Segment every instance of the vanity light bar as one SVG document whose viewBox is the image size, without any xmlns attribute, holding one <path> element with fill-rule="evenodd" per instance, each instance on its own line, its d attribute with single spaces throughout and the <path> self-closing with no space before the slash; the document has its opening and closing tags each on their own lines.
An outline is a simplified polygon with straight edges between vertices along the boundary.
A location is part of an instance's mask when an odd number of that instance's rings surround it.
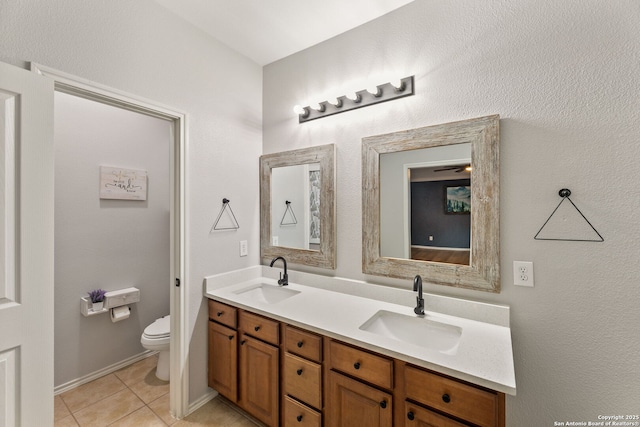
<svg viewBox="0 0 640 427">
<path fill-rule="evenodd" d="M 319 103 L 317 108 L 313 108 L 309 106 L 300 108 L 300 112 L 298 113 L 299 123 L 301 123 L 327 116 L 396 99 L 407 96 L 414 95 L 414 75 L 400 80 L 400 85 L 397 87 L 390 83 L 386 83 L 376 86 L 376 93 L 373 93 L 368 90 L 362 90 L 355 93 L 355 100 L 346 96 L 341 96 L 336 99 L 336 103 L 325 101 Z"/>
</svg>

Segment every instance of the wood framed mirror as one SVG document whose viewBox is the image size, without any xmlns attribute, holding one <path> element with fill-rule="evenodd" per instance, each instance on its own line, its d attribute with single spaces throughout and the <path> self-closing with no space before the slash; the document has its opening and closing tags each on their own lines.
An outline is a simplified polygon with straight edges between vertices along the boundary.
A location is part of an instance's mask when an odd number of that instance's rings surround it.
<svg viewBox="0 0 640 427">
<path fill-rule="evenodd" d="M 261 258 L 266 262 L 277 256 L 283 256 L 288 262 L 310 266 L 334 269 L 336 264 L 335 189 L 335 144 L 319 146 L 260 156 L 260 208 Z"/>
<path fill-rule="evenodd" d="M 498 293 L 500 289 L 499 238 L 499 115 L 483 117 L 363 138 L 362 155 L 363 189 L 363 273 L 405 279 L 421 275 L 425 282 Z M 447 187 L 466 192 L 467 199 L 463 205 L 448 206 L 450 210 L 467 213 L 468 254 L 465 261 L 448 261 L 437 258 L 414 257 L 413 253 L 416 246 L 412 240 L 417 238 L 412 231 L 418 224 L 411 225 L 411 212 L 434 205 L 446 215 L 454 212 L 446 212 L 446 203 L 457 196 L 447 192 Z M 454 185 L 447 185 L 448 178 L 442 180 L 438 197 L 420 200 L 420 207 L 414 196 L 412 205 L 410 175 L 417 164 L 433 171 L 452 173 L 458 180 Z M 444 231 L 427 232 L 429 240 L 434 240 L 436 248 L 451 252 L 465 249 L 437 246 Z M 388 248 L 386 235 L 402 236 L 401 250 L 397 251 Z M 404 186 L 383 190 L 388 185 L 389 167 L 384 164 L 395 164 L 391 172 Z M 456 176 L 456 172 L 464 170 L 468 165 L 471 170 L 466 184 L 462 175 Z M 390 221 L 405 225 L 396 231 L 388 231 Z M 407 158 L 388 162 L 386 156 L 398 154 Z M 444 225 L 441 230 L 452 230 L 454 225 Z M 396 200 L 383 194 L 401 195 Z M 422 218 L 420 226 L 431 220 Z M 448 215 L 451 219 L 463 215 Z M 389 206 L 394 213 L 387 213 Z M 422 155 L 423 162 L 416 161 Z"/>
</svg>

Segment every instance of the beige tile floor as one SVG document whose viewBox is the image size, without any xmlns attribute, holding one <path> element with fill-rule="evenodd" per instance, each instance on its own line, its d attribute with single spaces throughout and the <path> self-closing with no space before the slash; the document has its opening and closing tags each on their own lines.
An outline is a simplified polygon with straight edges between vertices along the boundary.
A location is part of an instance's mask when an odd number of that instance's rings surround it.
<svg viewBox="0 0 640 427">
<path fill-rule="evenodd" d="M 186 427 L 210 426 L 219 427 L 257 427 L 254 423 L 231 407 L 224 400 L 216 398 L 204 405 L 195 412 L 182 420 L 175 420 L 169 413 L 169 383 L 155 378 L 155 369 L 158 356 L 152 356 L 115 372 L 63 393 L 55 397 L 55 427 L 100 427 L 104 426 L 123 427 Z"/>
</svg>

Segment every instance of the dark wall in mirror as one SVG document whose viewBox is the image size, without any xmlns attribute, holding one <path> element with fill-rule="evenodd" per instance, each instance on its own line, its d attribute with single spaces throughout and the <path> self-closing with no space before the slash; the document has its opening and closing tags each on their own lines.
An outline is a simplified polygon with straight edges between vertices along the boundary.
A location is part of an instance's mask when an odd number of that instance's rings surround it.
<svg viewBox="0 0 640 427">
<path fill-rule="evenodd" d="M 362 225 L 363 247 L 363 273 L 368 274 L 410 279 L 419 274 L 430 283 L 494 292 L 500 292 L 499 261 L 499 116 L 495 115 L 363 138 L 363 216 Z M 401 243 L 405 256 L 396 255 L 390 256 L 383 253 L 384 239 L 383 215 L 389 200 L 382 201 L 383 188 L 387 185 L 381 165 L 382 157 L 390 153 L 401 153 L 410 156 L 424 149 L 434 153 L 462 148 L 466 144 L 470 145 L 470 206 L 470 251 L 468 262 L 434 259 L 427 261 L 411 259 L 406 253 L 409 246 L 406 241 Z M 465 157 L 457 154 L 446 159 L 438 158 L 432 161 L 451 165 L 452 170 L 459 170 L 465 162 L 457 162 Z M 402 222 L 407 223 L 408 214 L 400 203 L 391 205 Z"/>
<path fill-rule="evenodd" d="M 468 184 L 470 180 L 471 143 L 461 143 L 410 150 L 380 154 L 380 251 L 382 257 L 425 260 L 430 261 L 450 262 L 469 264 L 470 222 L 461 218 L 450 218 L 458 215 L 454 213 L 445 215 L 445 206 L 446 196 L 443 185 L 437 185 L 438 191 L 430 194 L 428 198 L 417 198 L 413 204 L 413 188 L 433 182 L 448 182 L 459 181 L 463 176 Z M 423 245 L 412 238 L 416 225 L 431 238 L 431 246 L 438 249 L 426 249 Z M 462 238 L 467 241 L 466 254 L 452 253 L 458 249 L 448 243 L 464 232 L 468 235 Z M 465 201 L 451 197 L 449 208 L 454 208 Z M 449 189 L 463 189 L 467 187 L 449 187 Z M 420 217 L 419 221 L 414 218 L 414 212 Z M 466 231 L 459 228 L 466 223 Z M 460 196 L 460 191 L 455 191 L 454 195 Z M 469 216 L 468 208 L 465 215 Z"/>
</svg>

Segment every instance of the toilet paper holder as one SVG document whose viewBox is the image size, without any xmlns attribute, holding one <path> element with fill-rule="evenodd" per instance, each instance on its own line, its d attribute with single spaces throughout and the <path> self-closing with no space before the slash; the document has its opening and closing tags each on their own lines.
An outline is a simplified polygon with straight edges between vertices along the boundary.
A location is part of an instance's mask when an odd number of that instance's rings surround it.
<svg viewBox="0 0 640 427">
<path fill-rule="evenodd" d="M 133 287 L 112 291 L 105 292 L 104 308 L 102 310 L 94 311 L 91 303 L 89 297 L 81 297 L 81 313 L 85 317 L 108 312 L 113 308 L 138 302 L 140 301 L 140 289 Z"/>
</svg>

